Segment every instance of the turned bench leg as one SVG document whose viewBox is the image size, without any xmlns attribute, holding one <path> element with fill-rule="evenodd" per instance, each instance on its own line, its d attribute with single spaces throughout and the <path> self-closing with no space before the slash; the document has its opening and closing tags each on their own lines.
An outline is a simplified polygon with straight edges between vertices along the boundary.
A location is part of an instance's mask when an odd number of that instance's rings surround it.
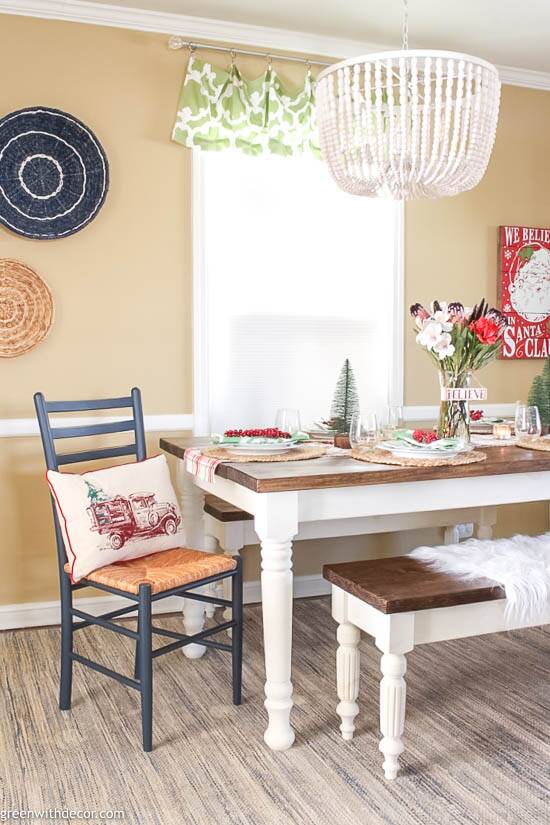
<svg viewBox="0 0 550 825">
<path fill-rule="evenodd" d="M 406 669 L 406 660 L 404 655 L 400 654 L 384 653 L 381 659 L 381 669 L 383 676 L 380 685 L 380 729 L 383 737 L 378 747 L 385 757 L 383 765 L 386 778 L 391 780 L 396 778 L 399 767 L 398 758 L 405 748 L 401 739 L 404 729 L 406 698 L 406 683 L 404 677 Z"/>
<path fill-rule="evenodd" d="M 337 638 L 339 646 L 337 652 L 337 693 L 340 701 L 335 710 L 342 720 L 340 727 L 343 739 L 351 741 L 355 729 L 354 720 L 359 710 L 357 699 L 359 691 L 360 655 L 358 647 L 360 640 L 360 632 L 358 628 L 349 622 L 340 623 L 337 630 Z"/>
</svg>

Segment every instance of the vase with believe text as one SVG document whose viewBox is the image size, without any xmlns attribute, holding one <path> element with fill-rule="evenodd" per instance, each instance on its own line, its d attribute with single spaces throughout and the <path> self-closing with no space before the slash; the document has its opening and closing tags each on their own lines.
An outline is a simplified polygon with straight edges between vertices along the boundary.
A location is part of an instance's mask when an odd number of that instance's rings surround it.
<svg viewBox="0 0 550 825">
<path fill-rule="evenodd" d="M 440 403 L 437 433 L 439 438 L 458 438 L 465 443 L 469 443 L 470 435 L 469 391 L 472 385 L 473 374 L 471 370 L 467 370 L 457 373 L 452 370 L 441 369 L 439 373 L 440 391 Z"/>
</svg>

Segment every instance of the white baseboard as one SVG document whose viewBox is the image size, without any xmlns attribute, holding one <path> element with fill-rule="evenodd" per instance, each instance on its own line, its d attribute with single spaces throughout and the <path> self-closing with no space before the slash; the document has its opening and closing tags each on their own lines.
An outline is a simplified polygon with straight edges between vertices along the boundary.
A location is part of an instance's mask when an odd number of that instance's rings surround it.
<svg viewBox="0 0 550 825">
<path fill-rule="evenodd" d="M 60 604 L 58 600 L 47 602 L 36 602 L 6 605 L 0 605 L 0 630 L 8 630 L 24 628 L 56 625 L 60 624 Z M 99 597 L 75 597 L 75 606 L 94 615 L 98 615 L 128 605 L 128 600 L 117 596 L 103 596 Z M 294 597 L 299 598 L 330 594 L 330 584 L 319 575 L 295 576 L 294 583 Z M 168 597 L 153 603 L 153 613 L 157 614 L 179 612 L 182 606 L 181 597 Z M 261 601 L 261 583 L 257 580 L 244 583 L 244 604 L 257 603 Z"/>
</svg>

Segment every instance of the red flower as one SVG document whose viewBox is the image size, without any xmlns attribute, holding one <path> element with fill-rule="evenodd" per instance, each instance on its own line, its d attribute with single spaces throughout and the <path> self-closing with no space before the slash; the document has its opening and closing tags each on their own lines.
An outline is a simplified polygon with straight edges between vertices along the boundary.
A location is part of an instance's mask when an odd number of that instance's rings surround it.
<svg viewBox="0 0 550 825">
<path fill-rule="evenodd" d="M 470 331 L 475 334 L 479 342 L 486 345 L 494 344 L 498 341 L 500 330 L 498 325 L 490 318 L 483 316 L 474 322 L 470 323 L 469 326 Z"/>
<path fill-rule="evenodd" d="M 473 421 L 480 421 L 483 416 L 483 410 L 472 410 L 470 413 L 470 419 Z"/>
<path fill-rule="evenodd" d="M 418 429 L 413 431 L 412 435 L 413 439 L 419 443 L 431 444 L 434 441 L 438 440 L 438 436 L 433 431 L 427 430 Z"/>
</svg>

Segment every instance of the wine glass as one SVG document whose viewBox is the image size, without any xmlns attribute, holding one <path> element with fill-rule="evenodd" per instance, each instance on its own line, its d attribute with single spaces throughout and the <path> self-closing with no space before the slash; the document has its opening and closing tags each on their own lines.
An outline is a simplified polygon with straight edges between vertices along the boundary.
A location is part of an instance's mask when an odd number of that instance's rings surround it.
<svg viewBox="0 0 550 825">
<path fill-rule="evenodd" d="M 541 435 L 542 428 L 539 411 L 537 406 L 531 406 L 523 404 L 518 404 L 516 408 L 515 427 L 516 436 L 521 439 L 533 439 Z"/>
<path fill-rule="evenodd" d="M 391 404 L 386 407 L 382 428 L 382 436 L 387 439 L 391 438 L 395 430 L 403 428 L 404 424 L 403 407 L 397 404 Z"/>
<path fill-rule="evenodd" d="M 286 408 L 277 409 L 275 425 L 281 432 L 288 432 L 291 436 L 301 430 L 300 414 L 298 409 Z"/>
<path fill-rule="evenodd" d="M 373 448 L 378 441 L 379 435 L 378 416 L 374 413 L 363 414 L 359 413 L 354 413 L 351 420 L 350 431 L 349 435 L 351 448 Z"/>
</svg>

